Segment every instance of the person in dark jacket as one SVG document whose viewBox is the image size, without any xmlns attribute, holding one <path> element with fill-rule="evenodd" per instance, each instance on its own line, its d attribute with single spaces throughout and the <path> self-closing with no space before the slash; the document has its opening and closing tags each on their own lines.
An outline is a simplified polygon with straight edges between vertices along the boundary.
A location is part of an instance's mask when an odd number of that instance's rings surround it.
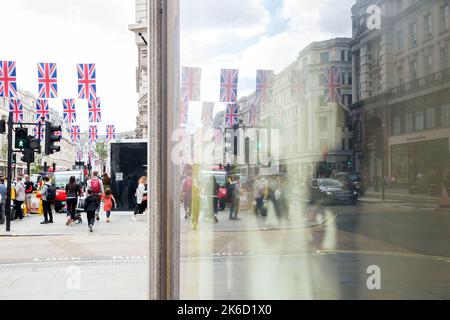
<svg viewBox="0 0 450 320">
<path fill-rule="evenodd" d="M 87 218 L 90 232 L 93 232 L 93 227 L 95 223 L 95 218 L 96 212 L 100 205 L 100 203 L 98 197 L 94 194 L 92 189 L 88 189 L 88 195 L 85 201 L 84 205 L 84 209 L 87 214 Z"/>
<path fill-rule="evenodd" d="M 80 220 L 81 219 L 76 217 L 76 209 L 78 201 L 78 197 L 80 197 L 82 193 L 82 189 L 80 185 L 76 182 L 76 180 L 75 176 L 71 176 L 69 182 L 66 186 L 65 189 L 67 197 L 67 220 L 66 225 L 74 225 L 75 222 Z"/>
</svg>

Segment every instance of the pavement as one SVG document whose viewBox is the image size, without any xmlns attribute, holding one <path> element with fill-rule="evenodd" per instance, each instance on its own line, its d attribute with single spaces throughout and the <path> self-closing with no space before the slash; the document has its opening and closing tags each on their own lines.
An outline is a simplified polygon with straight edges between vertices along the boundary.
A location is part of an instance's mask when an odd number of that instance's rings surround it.
<svg viewBox="0 0 450 320">
<path fill-rule="evenodd" d="M 291 223 L 278 224 L 273 216 L 264 221 L 245 211 L 240 214 L 242 221 L 229 221 L 227 211 L 219 213 L 219 225 L 202 220 L 197 231 L 192 230 L 191 220 L 184 220 L 184 213 L 180 211 L 181 235 L 180 253 L 181 257 L 180 282 L 182 299 L 222 299 L 226 300 L 271 299 L 393 299 L 450 299 L 450 216 L 433 210 L 433 205 L 397 201 L 373 202 L 367 196 L 358 206 L 302 207 L 291 206 Z M 103 216 L 91 235 L 85 224 L 69 227 L 65 225 L 65 214 L 57 214 L 53 225 L 39 225 L 43 217 L 36 216 L 12 222 L 12 233 L 0 232 L 0 299 L 26 300 L 45 299 L 79 300 L 84 299 L 128 300 L 147 299 L 148 216 L 139 216 L 137 221 L 131 221 L 129 212 L 113 212 L 113 222 L 106 223 Z M 381 289 L 370 290 L 367 285 L 369 267 L 377 266 L 380 271 Z"/>
</svg>

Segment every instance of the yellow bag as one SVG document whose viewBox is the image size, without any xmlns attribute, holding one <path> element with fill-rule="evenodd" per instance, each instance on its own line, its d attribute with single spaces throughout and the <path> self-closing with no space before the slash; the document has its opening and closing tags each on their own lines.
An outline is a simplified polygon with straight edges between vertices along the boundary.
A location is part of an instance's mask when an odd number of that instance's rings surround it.
<svg viewBox="0 0 450 320">
<path fill-rule="evenodd" d="M 43 203 L 41 199 L 39 206 L 38 213 L 39 216 L 42 216 L 43 214 Z"/>
<path fill-rule="evenodd" d="M 16 199 L 15 188 L 11 188 L 11 200 L 15 200 Z"/>
</svg>

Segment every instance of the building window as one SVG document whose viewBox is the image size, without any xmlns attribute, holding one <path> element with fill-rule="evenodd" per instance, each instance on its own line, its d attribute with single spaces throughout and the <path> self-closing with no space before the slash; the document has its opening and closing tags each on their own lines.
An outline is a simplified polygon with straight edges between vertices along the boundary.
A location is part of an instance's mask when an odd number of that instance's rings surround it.
<svg viewBox="0 0 450 320">
<path fill-rule="evenodd" d="M 397 84 L 400 85 L 404 83 L 404 75 L 403 66 L 398 66 L 396 69 L 396 74 Z"/>
<path fill-rule="evenodd" d="M 426 111 L 426 129 L 432 129 L 436 127 L 436 115 L 435 108 L 428 108 Z"/>
<path fill-rule="evenodd" d="M 447 43 L 445 46 L 441 48 L 440 52 L 441 58 L 441 68 L 443 69 L 447 69 L 449 66 L 449 48 Z"/>
<path fill-rule="evenodd" d="M 417 78 L 417 62 L 416 60 L 412 60 L 410 63 L 410 69 L 411 81 L 415 81 Z"/>
<path fill-rule="evenodd" d="M 322 52 L 324 53 L 320 53 L 320 62 L 323 63 L 328 63 L 329 61 L 329 52 Z"/>
<path fill-rule="evenodd" d="M 395 11 L 397 14 L 401 12 L 402 10 L 402 0 L 396 0 L 395 5 Z"/>
<path fill-rule="evenodd" d="M 396 32 L 396 37 L 397 51 L 402 51 L 404 48 L 404 41 L 403 30 L 401 29 Z"/>
<path fill-rule="evenodd" d="M 406 133 L 410 133 L 414 131 L 414 115 L 411 113 L 407 113 L 405 116 L 405 131 Z"/>
<path fill-rule="evenodd" d="M 440 126 L 443 127 L 447 127 L 449 123 L 449 113 L 450 105 L 441 105 L 440 112 Z"/>
<path fill-rule="evenodd" d="M 441 14 L 440 12 L 441 18 L 441 31 L 444 31 L 449 29 L 449 6 L 448 4 L 442 7 L 441 8 Z"/>
<path fill-rule="evenodd" d="M 319 117 L 319 131 L 320 133 L 324 133 L 325 131 L 325 134 L 328 130 L 328 121 L 327 117 Z"/>
<path fill-rule="evenodd" d="M 424 17 L 425 36 L 430 37 L 432 36 L 433 29 L 433 25 L 432 18 L 431 14 L 429 14 Z"/>
<path fill-rule="evenodd" d="M 346 61 L 346 56 L 345 58 L 346 51 L 345 50 L 341 50 L 341 61 Z"/>
<path fill-rule="evenodd" d="M 322 151 L 327 149 L 328 147 L 328 139 L 324 138 L 321 138 L 319 141 L 319 150 Z"/>
<path fill-rule="evenodd" d="M 432 69 L 432 54 L 431 52 L 427 52 L 424 56 L 424 62 L 425 74 L 427 75 L 431 74 L 433 70 Z"/>
<path fill-rule="evenodd" d="M 410 44 L 411 46 L 415 46 L 417 43 L 417 23 L 415 22 L 411 24 L 410 23 L 409 32 Z"/>
<path fill-rule="evenodd" d="M 415 112 L 415 129 L 416 131 L 420 131 L 424 130 L 424 126 L 425 122 L 424 116 L 424 112 L 421 110 Z"/>
<path fill-rule="evenodd" d="M 399 115 L 395 115 L 393 119 L 393 134 L 396 135 L 401 134 L 401 116 Z"/>
</svg>

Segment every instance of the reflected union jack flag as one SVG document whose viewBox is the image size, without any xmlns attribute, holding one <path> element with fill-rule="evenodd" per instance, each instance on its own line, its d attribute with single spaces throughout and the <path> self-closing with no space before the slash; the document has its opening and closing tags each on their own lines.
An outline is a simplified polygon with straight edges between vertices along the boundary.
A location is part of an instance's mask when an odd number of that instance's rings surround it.
<svg viewBox="0 0 450 320">
<path fill-rule="evenodd" d="M 330 103 L 336 102 L 340 104 L 342 100 L 341 97 L 341 90 L 342 86 L 341 77 L 341 70 L 335 67 L 330 67 L 325 69 L 325 77 L 326 81 L 325 86 L 325 99 L 324 97 L 325 102 Z"/>
<path fill-rule="evenodd" d="M 202 122 L 204 127 L 209 128 L 213 126 L 214 125 L 214 121 L 213 116 L 214 108 L 215 104 L 210 102 L 205 102 L 203 103 L 202 118 Z"/>
<path fill-rule="evenodd" d="M 188 118 L 189 102 L 187 101 L 180 101 L 179 118 L 180 122 L 180 126 L 187 126 L 188 122 Z"/>
<path fill-rule="evenodd" d="M 89 126 L 89 142 L 92 143 L 96 143 L 98 140 L 98 127 L 96 125 L 93 125 Z"/>
<path fill-rule="evenodd" d="M 101 109 L 100 98 L 96 97 L 90 97 L 93 99 L 90 99 L 88 103 L 89 111 L 89 122 L 94 123 L 95 123 L 101 122 Z"/>
<path fill-rule="evenodd" d="M 34 127 L 34 138 L 41 140 L 43 140 L 44 136 L 45 128 L 45 126 L 41 125 L 42 126 L 36 125 Z M 40 126 L 40 131 L 39 129 Z"/>
<path fill-rule="evenodd" d="M 38 84 L 39 98 L 47 99 L 56 98 L 58 97 L 57 82 L 57 68 L 56 63 L 38 63 Z"/>
<path fill-rule="evenodd" d="M 202 70 L 200 68 L 196 68 L 182 67 L 181 94 L 181 99 L 187 101 L 201 101 L 201 74 Z"/>
<path fill-rule="evenodd" d="M 256 101 L 259 103 L 266 103 L 270 102 L 272 98 L 273 90 L 274 71 L 272 70 L 257 70 L 256 91 Z"/>
<path fill-rule="evenodd" d="M 239 110 L 239 105 L 237 104 L 229 104 L 227 105 L 226 114 L 226 126 L 231 128 L 232 127 L 238 124 Z"/>
<path fill-rule="evenodd" d="M 12 99 L 10 100 L 9 101 L 9 110 L 13 115 L 13 120 L 15 123 L 19 123 L 23 122 L 24 116 L 23 109 L 23 105 L 21 101 L 17 99 Z"/>
<path fill-rule="evenodd" d="M 223 138 L 222 131 L 221 129 L 216 128 L 214 131 L 215 134 L 214 137 L 215 144 L 221 144 L 223 142 Z"/>
<path fill-rule="evenodd" d="M 75 125 L 71 127 L 70 136 L 71 134 L 71 141 L 74 143 L 80 143 L 81 137 L 81 133 L 80 126 L 76 125 Z"/>
<path fill-rule="evenodd" d="M 296 69 L 298 70 L 293 70 L 291 73 L 291 100 L 294 101 L 299 102 L 301 98 L 301 96 L 305 86 L 305 79 L 304 75 L 301 70 Z"/>
<path fill-rule="evenodd" d="M 78 151 L 77 149 L 76 157 L 78 162 L 82 161 L 84 156 L 83 151 L 79 149 Z"/>
<path fill-rule="evenodd" d="M 96 68 L 95 64 L 77 64 L 78 80 L 78 89 L 79 99 L 90 99 L 90 97 L 96 97 Z"/>
<path fill-rule="evenodd" d="M 113 125 L 107 125 L 106 128 L 106 141 L 112 141 L 116 139 L 116 135 L 115 126 Z"/>
<path fill-rule="evenodd" d="M 16 61 L 0 61 L 0 97 L 13 98 L 17 97 L 16 69 Z"/>
<path fill-rule="evenodd" d="M 63 118 L 66 124 L 71 124 L 76 122 L 76 112 L 75 99 L 64 99 L 63 102 Z"/>
<path fill-rule="evenodd" d="M 239 74 L 239 70 L 233 69 L 221 69 L 220 96 L 220 102 L 229 102 L 233 103 L 237 102 L 238 82 Z"/>
<path fill-rule="evenodd" d="M 95 159 L 95 152 L 93 150 L 89 150 L 88 155 L 89 162 L 92 163 Z"/>
<path fill-rule="evenodd" d="M 249 112 L 248 125 L 251 127 L 258 127 L 260 123 L 260 114 L 257 106 L 256 105 L 252 105 L 250 108 Z"/>
<path fill-rule="evenodd" d="M 39 123 L 39 122 L 43 123 L 50 120 L 49 107 L 48 100 L 41 99 L 37 99 L 39 100 L 36 100 L 36 122 Z"/>
</svg>

